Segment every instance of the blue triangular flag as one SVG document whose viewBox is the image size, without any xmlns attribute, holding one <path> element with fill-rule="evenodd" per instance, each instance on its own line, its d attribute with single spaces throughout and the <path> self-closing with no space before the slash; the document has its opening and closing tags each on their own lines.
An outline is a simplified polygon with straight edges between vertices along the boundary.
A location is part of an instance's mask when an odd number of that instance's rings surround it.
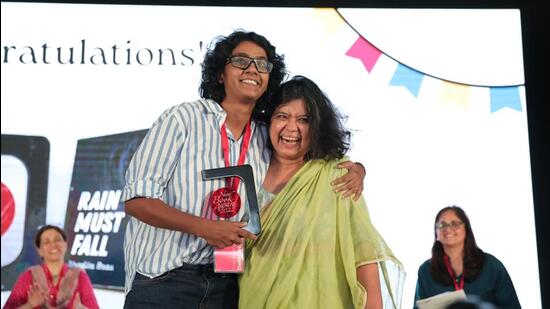
<svg viewBox="0 0 550 309">
<path fill-rule="evenodd" d="M 416 98 L 419 92 L 420 87 L 424 74 L 421 73 L 409 67 L 399 63 L 390 83 L 390 85 L 399 86 L 403 86 L 407 88 Z"/>
<path fill-rule="evenodd" d="M 491 113 L 497 111 L 502 108 L 507 107 L 514 109 L 518 111 L 522 111 L 518 85 L 512 87 L 491 87 L 490 89 L 491 109 Z"/>
</svg>

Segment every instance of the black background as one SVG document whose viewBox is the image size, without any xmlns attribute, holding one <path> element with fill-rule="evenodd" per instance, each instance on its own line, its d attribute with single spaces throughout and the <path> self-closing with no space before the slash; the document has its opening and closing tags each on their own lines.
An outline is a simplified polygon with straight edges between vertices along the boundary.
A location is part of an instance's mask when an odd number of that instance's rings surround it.
<svg viewBox="0 0 550 309">
<path fill-rule="evenodd" d="M 549 173 L 550 155 L 550 126 L 548 118 L 548 111 L 550 87 L 548 83 L 548 49 L 550 10 L 541 7 L 543 3 L 532 1 L 462 1 L 444 0 L 436 1 L 414 0 L 399 0 L 395 1 L 381 0 L 346 0 L 334 1 L 278 0 L 269 1 L 247 0 L 203 0 L 157 1 L 150 0 L 146 1 L 23 1 L 27 2 L 83 3 L 173 5 L 240 6 L 308 7 L 371 8 L 519 8 L 521 13 L 526 92 L 533 188 L 534 207 L 536 225 L 542 304 L 542 308 L 550 308 L 550 282 L 548 278 L 549 272 L 548 268 L 550 239 L 549 209 L 550 205 L 549 195 L 550 187 Z M 495 241 L 506 242 L 506 239 L 495 239 Z M 504 226 L 501 228 L 515 228 L 512 226 Z M 7 2 L 23 2 L 21 1 L 3 1 Z M 497 213 L 494 220 L 498 220 Z"/>
</svg>

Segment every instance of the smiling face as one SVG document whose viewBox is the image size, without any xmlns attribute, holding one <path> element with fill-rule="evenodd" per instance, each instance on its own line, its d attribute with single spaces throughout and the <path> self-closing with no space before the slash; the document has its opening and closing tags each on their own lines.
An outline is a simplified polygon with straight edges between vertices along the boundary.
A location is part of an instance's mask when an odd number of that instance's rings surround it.
<svg viewBox="0 0 550 309">
<path fill-rule="evenodd" d="M 40 244 L 38 250 L 38 254 L 43 258 L 45 262 L 54 262 L 63 261 L 64 257 L 67 247 L 67 243 L 59 232 L 54 229 L 47 229 L 41 234 L 40 239 Z"/>
<path fill-rule="evenodd" d="M 438 241 L 442 244 L 444 248 L 459 247 L 465 246 L 464 245 L 466 235 L 466 231 L 464 223 L 456 214 L 453 210 L 447 210 L 442 213 L 439 218 L 436 224 L 436 236 Z"/>
<path fill-rule="evenodd" d="M 245 69 L 238 68 L 229 63 L 227 63 L 220 77 L 221 81 L 224 85 L 226 96 L 223 100 L 242 102 L 255 104 L 258 99 L 263 95 L 267 88 L 269 80 L 269 73 L 260 73 L 253 62 Z M 243 41 L 237 45 L 230 56 L 245 56 L 255 58 L 267 59 L 266 51 L 258 45 L 250 41 Z"/>
<path fill-rule="evenodd" d="M 279 105 L 272 115 L 269 131 L 270 138 L 274 151 L 274 155 L 279 159 L 293 161 L 301 161 L 305 160 L 305 154 L 309 151 L 310 143 L 310 130 L 308 112 L 305 104 L 302 99 L 296 99 L 283 104 Z"/>
</svg>

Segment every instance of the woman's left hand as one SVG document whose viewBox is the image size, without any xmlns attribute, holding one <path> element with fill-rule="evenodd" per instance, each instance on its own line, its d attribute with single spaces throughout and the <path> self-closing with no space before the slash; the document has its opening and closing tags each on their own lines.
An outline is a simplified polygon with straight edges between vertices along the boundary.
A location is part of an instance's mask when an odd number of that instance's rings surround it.
<svg viewBox="0 0 550 309">
<path fill-rule="evenodd" d="M 366 171 L 362 164 L 350 161 L 346 161 L 341 163 L 336 166 L 339 168 L 344 168 L 348 169 L 348 173 L 343 176 L 338 178 L 331 182 L 335 192 L 341 192 L 343 198 L 351 196 L 354 201 L 358 200 L 362 193 L 363 189 L 363 182 L 366 175 Z"/>
</svg>

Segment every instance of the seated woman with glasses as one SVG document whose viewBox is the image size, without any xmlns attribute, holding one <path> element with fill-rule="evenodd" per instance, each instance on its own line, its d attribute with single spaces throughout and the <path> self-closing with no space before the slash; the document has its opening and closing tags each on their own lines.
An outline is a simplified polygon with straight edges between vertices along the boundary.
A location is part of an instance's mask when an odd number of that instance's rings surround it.
<svg viewBox="0 0 550 309">
<path fill-rule="evenodd" d="M 504 265 L 496 258 L 490 254 L 484 252 L 477 246 L 470 222 L 464 210 L 457 206 L 449 206 L 440 210 L 436 215 L 434 228 L 435 238 L 432 250 L 432 257 L 419 267 L 415 298 L 415 309 L 417 300 L 434 296 L 441 293 L 463 289 L 467 295 L 475 295 L 475 297 L 498 306 L 498 308 L 521 308 L 511 279 Z"/>
</svg>

